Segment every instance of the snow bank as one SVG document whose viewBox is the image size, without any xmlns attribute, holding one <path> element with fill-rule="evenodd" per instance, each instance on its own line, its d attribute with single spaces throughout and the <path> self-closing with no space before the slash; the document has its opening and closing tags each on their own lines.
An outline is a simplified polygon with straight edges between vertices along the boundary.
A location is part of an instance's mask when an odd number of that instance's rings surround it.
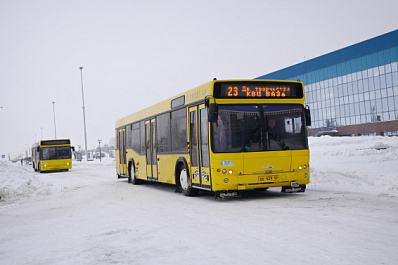
<svg viewBox="0 0 398 265">
<path fill-rule="evenodd" d="M 36 173 L 26 168 L 28 166 L 23 166 L 19 163 L 14 163 L 7 161 L 0 161 L 0 200 L 7 201 L 11 201 L 21 197 L 25 197 L 35 195 L 46 195 L 51 193 L 51 184 L 43 182 L 39 180 Z"/>
<path fill-rule="evenodd" d="M 40 195 L 48 195 L 61 192 L 68 190 L 80 188 L 83 185 L 88 185 L 88 179 L 81 176 L 76 177 L 74 174 L 68 174 L 72 172 L 39 173 L 34 171 L 31 165 L 22 165 L 19 163 L 14 163 L 0 159 L 0 201 L 10 202 L 20 198 L 29 198 Z M 71 171 L 79 167 L 89 170 L 94 167 L 109 166 L 115 164 L 115 159 L 111 158 L 103 158 L 102 161 L 97 160 L 91 161 L 73 161 L 73 167 Z M 84 170 L 82 174 L 87 174 Z"/>
<path fill-rule="evenodd" d="M 338 137 L 322 136 L 322 137 L 309 137 L 311 157 L 311 184 L 308 186 L 314 185 L 318 187 L 329 188 L 335 188 L 347 191 L 355 191 L 375 193 L 381 195 L 394 196 L 398 196 L 398 186 L 397 182 L 398 170 L 398 137 L 383 137 L 379 136 L 359 137 Z"/>
</svg>

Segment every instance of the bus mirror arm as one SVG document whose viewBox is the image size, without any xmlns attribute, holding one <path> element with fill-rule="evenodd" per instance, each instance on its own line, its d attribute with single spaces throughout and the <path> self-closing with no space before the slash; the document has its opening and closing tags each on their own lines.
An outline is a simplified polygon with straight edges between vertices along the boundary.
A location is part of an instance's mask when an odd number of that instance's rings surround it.
<svg viewBox="0 0 398 265">
<path fill-rule="evenodd" d="M 210 102 L 210 98 L 211 97 L 207 96 L 205 98 L 205 106 L 208 107 L 209 107 Z"/>
<path fill-rule="evenodd" d="M 304 111 L 305 116 L 306 126 L 311 126 L 311 115 L 310 110 L 308 105 L 306 105 Z"/>
<path fill-rule="evenodd" d="M 208 114 L 208 118 L 209 122 L 216 122 L 218 117 L 218 107 L 216 103 L 212 103 L 210 104 L 209 105 Z"/>
</svg>

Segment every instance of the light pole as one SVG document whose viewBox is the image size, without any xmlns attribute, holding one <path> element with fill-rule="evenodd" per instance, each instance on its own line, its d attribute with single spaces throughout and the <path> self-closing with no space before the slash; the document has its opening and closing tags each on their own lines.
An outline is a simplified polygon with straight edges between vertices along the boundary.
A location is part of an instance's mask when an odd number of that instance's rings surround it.
<svg viewBox="0 0 398 265">
<path fill-rule="evenodd" d="M 78 68 L 80 69 L 81 73 L 81 80 L 82 94 L 83 108 L 83 112 L 84 128 L 85 145 L 86 159 L 87 161 L 87 140 L 86 127 L 85 110 L 84 100 L 83 85 L 83 67 Z"/>
<path fill-rule="evenodd" d="M 53 109 L 54 119 L 54 123 L 55 137 L 54 139 L 57 139 L 56 134 L 56 125 L 55 110 L 55 103 L 53 100 L 52 104 L 53 102 Z"/>
<path fill-rule="evenodd" d="M 100 154 L 100 163 L 101 161 L 101 156 L 102 158 L 101 149 L 101 141 L 103 140 L 98 140 L 99 144 Z"/>
</svg>

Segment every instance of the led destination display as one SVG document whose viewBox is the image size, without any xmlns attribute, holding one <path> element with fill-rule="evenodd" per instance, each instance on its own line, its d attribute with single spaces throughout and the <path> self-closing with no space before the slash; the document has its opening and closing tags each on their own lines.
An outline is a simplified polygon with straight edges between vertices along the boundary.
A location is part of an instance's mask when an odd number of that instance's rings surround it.
<svg viewBox="0 0 398 265">
<path fill-rule="evenodd" d="M 303 98 L 303 88 L 301 83 L 274 82 L 247 82 L 225 83 L 215 83 L 214 88 L 214 97 L 217 98 L 259 98 L 265 99 L 280 98 Z"/>
</svg>

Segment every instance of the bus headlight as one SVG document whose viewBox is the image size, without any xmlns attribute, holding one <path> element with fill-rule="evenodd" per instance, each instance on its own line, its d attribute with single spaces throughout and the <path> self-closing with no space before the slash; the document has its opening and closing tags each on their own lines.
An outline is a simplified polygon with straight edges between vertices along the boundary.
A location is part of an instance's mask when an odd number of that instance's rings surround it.
<svg viewBox="0 0 398 265">
<path fill-rule="evenodd" d="M 307 167 L 307 166 L 305 163 L 302 167 L 301 165 L 297 168 L 300 170 L 308 168 Z"/>
<path fill-rule="evenodd" d="M 226 174 L 226 169 L 223 169 L 222 172 L 224 174 Z"/>
<path fill-rule="evenodd" d="M 228 172 L 231 176 L 233 172 L 232 169 L 228 171 Z"/>
<path fill-rule="evenodd" d="M 227 179 L 226 177 L 224 180 L 225 183 L 228 183 L 229 181 L 228 177 Z"/>
</svg>

